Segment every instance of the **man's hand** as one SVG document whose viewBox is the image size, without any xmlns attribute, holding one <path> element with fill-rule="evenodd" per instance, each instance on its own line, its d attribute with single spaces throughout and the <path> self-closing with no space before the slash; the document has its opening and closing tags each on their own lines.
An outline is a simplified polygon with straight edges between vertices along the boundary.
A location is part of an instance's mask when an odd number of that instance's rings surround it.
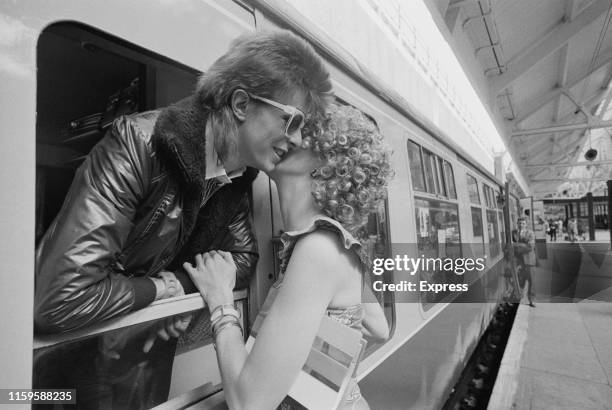
<svg viewBox="0 0 612 410">
<path fill-rule="evenodd" d="M 186 331 L 190 324 L 193 317 L 192 313 L 186 313 L 173 316 L 162 319 L 153 323 L 147 323 L 131 326 L 106 333 L 100 338 L 99 347 L 100 352 L 108 358 L 117 360 L 121 358 L 120 354 L 130 340 L 143 334 L 148 333 L 148 337 L 143 345 L 142 352 L 147 353 L 150 351 L 158 337 L 166 341 L 173 337 L 177 338 Z"/>
<path fill-rule="evenodd" d="M 173 337 L 177 338 L 186 331 L 193 317 L 192 313 L 187 313 L 166 318 L 156 324 L 151 331 L 143 347 L 143 352 L 148 353 L 154 345 L 155 341 L 158 337 L 166 341 Z"/>
<path fill-rule="evenodd" d="M 157 277 L 149 277 L 154 282 L 156 289 L 156 295 L 155 300 L 159 300 L 177 296 L 185 295 L 184 290 L 180 282 L 176 277 L 174 273 L 169 271 L 160 271 Z"/>
</svg>

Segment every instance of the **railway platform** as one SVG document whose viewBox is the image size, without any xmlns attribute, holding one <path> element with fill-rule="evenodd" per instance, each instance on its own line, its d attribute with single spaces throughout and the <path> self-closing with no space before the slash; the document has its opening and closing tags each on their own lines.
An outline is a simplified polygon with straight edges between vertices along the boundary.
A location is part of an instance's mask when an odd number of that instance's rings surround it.
<svg viewBox="0 0 612 410">
<path fill-rule="evenodd" d="M 489 404 L 488 409 L 612 409 L 612 312 L 612 255 L 609 242 L 581 242 L 575 243 L 554 243 L 547 246 L 547 257 L 533 272 L 536 296 L 534 308 L 523 302 L 519 307 Z"/>
</svg>

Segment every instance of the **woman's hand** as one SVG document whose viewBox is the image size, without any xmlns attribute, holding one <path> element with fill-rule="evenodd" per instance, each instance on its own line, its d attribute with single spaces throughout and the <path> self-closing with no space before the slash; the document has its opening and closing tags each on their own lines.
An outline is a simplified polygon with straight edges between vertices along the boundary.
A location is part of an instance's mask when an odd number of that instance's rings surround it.
<svg viewBox="0 0 612 410">
<path fill-rule="evenodd" d="M 200 292 L 211 312 L 219 305 L 233 303 L 233 289 L 235 285 L 236 277 L 236 267 L 231 253 L 222 251 L 211 251 L 203 254 L 199 254 L 195 255 L 196 267 L 189 263 L 184 263 L 183 266 Z"/>
</svg>

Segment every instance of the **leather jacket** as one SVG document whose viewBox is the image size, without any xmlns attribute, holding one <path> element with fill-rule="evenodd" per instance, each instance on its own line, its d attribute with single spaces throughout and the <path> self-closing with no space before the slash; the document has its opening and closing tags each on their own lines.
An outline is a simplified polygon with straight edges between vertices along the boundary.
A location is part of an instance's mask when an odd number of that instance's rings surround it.
<svg viewBox="0 0 612 410">
<path fill-rule="evenodd" d="M 247 287 L 258 257 L 256 241 L 251 229 L 248 194 L 257 171 L 250 169 L 227 185 L 212 188 L 216 190 L 211 197 L 205 194 L 212 187 L 205 179 L 205 146 L 204 131 L 209 111 L 194 97 L 190 97 L 170 107 L 117 119 L 105 136 L 92 150 L 77 172 L 61 210 L 42 239 L 36 253 L 35 325 L 37 332 L 57 332 L 78 328 L 144 307 L 155 299 L 154 283 L 146 278 L 164 269 L 173 270 L 188 294 L 196 290 L 181 266 L 186 261 L 192 262 L 196 253 L 219 249 L 232 252 L 237 266 L 237 288 Z"/>
</svg>

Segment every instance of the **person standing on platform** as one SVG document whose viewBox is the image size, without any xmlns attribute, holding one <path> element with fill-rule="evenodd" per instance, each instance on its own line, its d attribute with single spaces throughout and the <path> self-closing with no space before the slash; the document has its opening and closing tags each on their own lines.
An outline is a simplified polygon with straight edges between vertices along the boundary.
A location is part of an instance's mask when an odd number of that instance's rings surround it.
<svg viewBox="0 0 612 410">
<path fill-rule="evenodd" d="M 549 224 L 549 229 L 550 241 L 552 242 L 556 242 L 557 238 L 557 224 L 555 221 L 551 220 Z"/>
<path fill-rule="evenodd" d="M 571 242 L 575 242 L 577 238 L 577 234 L 578 232 L 577 227 L 577 223 L 575 219 L 576 218 L 571 218 L 568 222 L 567 229 L 568 233 L 568 237 Z"/>
<path fill-rule="evenodd" d="M 560 235 L 560 239 L 563 240 L 564 238 L 564 233 L 563 229 L 564 225 L 563 220 L 560 218 L 559 218 L 556 223 L 557 223 L 557 235 Z"/>
<path fill-rule="evenodd" d="M 518 223 L 518 231 L 513 232 L 514 251 L 517 259 L 519 271 L 519 277 L 522 283 L 527 283 L 527 297 L 529 302 L 529 306 L 534 307 L 533 298 L 534 297 L 532 273 L 531 268 L 536 265 L 535 240 L 534 232 L 527 227 L 527 222 L 525 218 L 520 217 L 517 221 Z"/>
</svg>

